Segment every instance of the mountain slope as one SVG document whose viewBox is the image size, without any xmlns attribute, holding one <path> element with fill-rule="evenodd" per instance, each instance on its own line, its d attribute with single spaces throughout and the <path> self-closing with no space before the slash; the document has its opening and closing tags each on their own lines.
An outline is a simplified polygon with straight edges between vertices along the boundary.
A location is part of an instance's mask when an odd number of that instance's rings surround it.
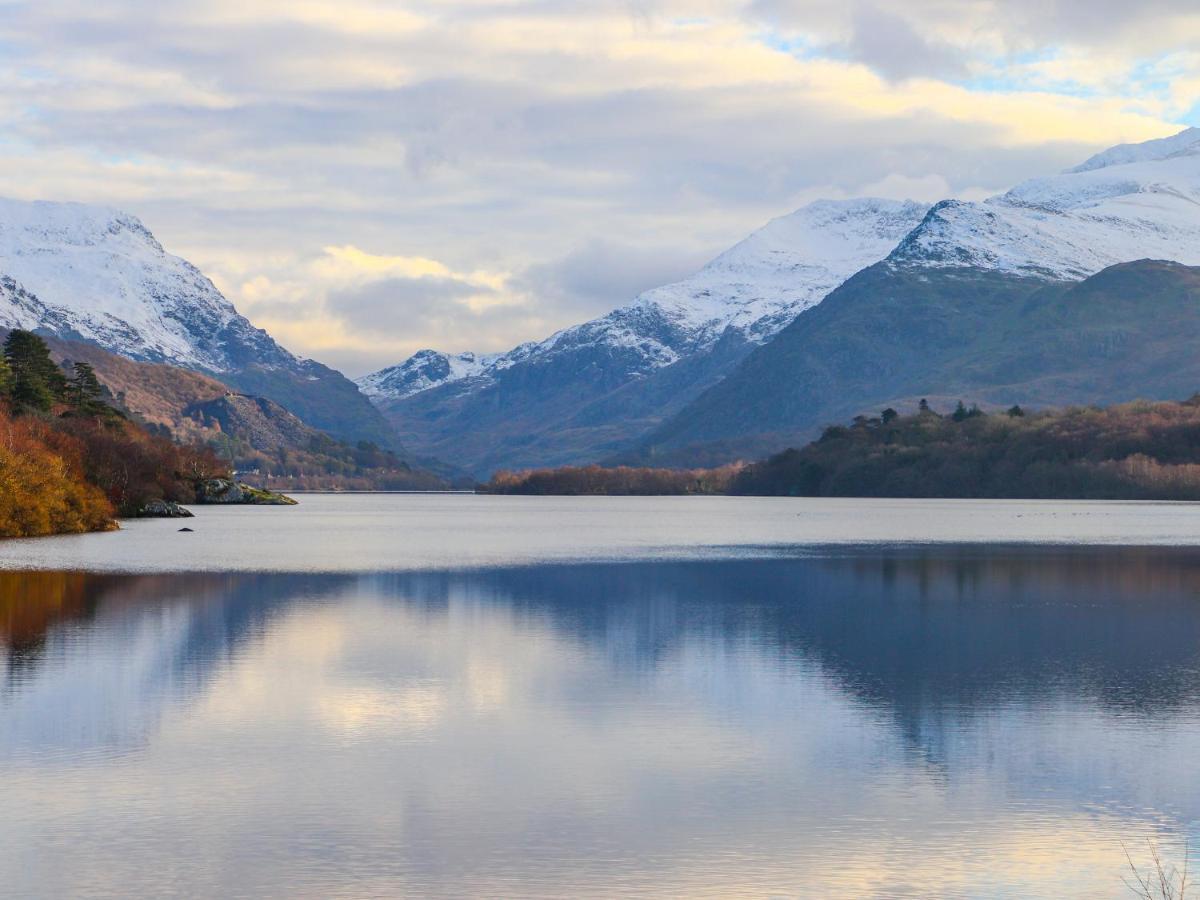
<svg viewBox="0 0 1200 900">
<path fill-rule="evenodd" d="M 922 218 L 927 208 L 914 203 L 870 199 L 844 202 L 822 201 L 775 220 L 684 281 L 647 292 L 626 307 L 487 361 L 455 365 L 445 355 L 426 350 L 401 365 L 359 380 L 395 427 L 406 445 L 422 453 L 448 456 L 482 476 L 496 468 L 547 465 L 597 458 L 628 444 L 719 379 L 753 347 L 766 340 L 857 270 L 884 257 Z"/>
<path fill-rule="evenodd" d="M 285 408 L 265 398 L 238 393 L 210 376 L 166 364 L 129 360 L 89 343 L 47 338 L 54 360 L 68 368 L 77 361 L 90 364 L 115 404 L 153 432 L 163 434 L 184 445 L 201 444 L 217 450 L 219 456 L 261 484 L 290 489 L 442 489 L 450 479 L 461 479 L 462 473 L 451 470 L 433 472 L 424 466 L 418 469 L 384 449 L 366 443 L 346 444 L 307 424 Z"/>
<path fill-rule="evenodd" d="M 1191 264 L 1200 264 L 1200 129 L 1192 128 L 1168 139 L 1113 148 L 1060 175 L 1027 181 L 1006 193 L 977 204 L 943 200 L 888 258 L 895 264 L 931 268 L 981 268 L 1058 280 L 1078 280 L 1110 265 L 1141 258 L 1168 259 Z"/>
<path fill-rule="evenodd" d="M 1076 284 L 979 269 L 915 270 L 879 264 L 857 275 L 744 362 L 737 370 L 648 437 L 638 458 L 656 463 L 698 459 L 707 462 L 752 455 L 811 439 L 823 426 L 891 406 L 909 408 L 924 396 L 935 406 L 948 407 L 959 399 L 995 406 L 1113 403 L 1134 399 L 1168 399 L 1193 393 L 1200 384 L 1200 270 L 1176 263 L 1147 260 L 1113 266 Z"/>
<path fill-rule="evenodd" d="M 781 330 L 814 314 L 818 303 L 853 273 L 886 257 L 887 270 L 870 281 L 878 295 L 921 308 L 921 284 L 931 284 L 934 305 L 952 302 L 957 314 L 985 329 L 1006 307 L 971 306 L 972 292 L 1002 292 L 1013 301 L 1037 285 L 1076 282 L 1114 264 L 1148 258 L 1200 264 L 1200 129 L 1189 129 L 1167 139 L 1113 148 L 1060 175 L 1028 181 L 980 204 L 946 200 L 927 210 L 917 205 L 869 201 L 815 204 L 769 224 L 685 281 L 647 292 L 629 306 L 487 362 L 455 366 L 437 353 L 367 379 L 375 401 L 408 442 L 428 453 L 451 454 L 482 476 L 495 468 L 561 465 L 622 455 L 644 435 L 661 427 L 647 447 L 680 447 L 693 440 L 730 441 L 746 449 L 748 436 L 774 429 L 803 433 L 813 416 L 843 410 L 814 397 L 798 405 L 808 391 L 769 347 Z M 829 352 L 853 353 L 849 346 L 871 330 L 869 303 L 858 312 L 850 334 Z M 892 364 L 896 387 L 920 370 L 925 361 L 911 357 Z M 757 392 L 767 399 L 762 422 L 748 421 L 745 405 L 758 409 Z M 875 361 L 856 357 L 861 370 L 840 372 L 855 382 Z M 728 399 L 728 407 L 697 400 L 707 390 Z M 738 378 L 735 390 L 719 386 L 725 377 Z M 702 410 L 712 423 L 688 422 Z M 905 334 L 911 323 L 891 323 Z M 778 364 L 759 365 L 759 356 Z"/>
<path fill-rule="evenodd" d="M 715 458 L 761 449 L 770 434 L 804 437 L 817 425 L 872 404 L 920 393 L 943 394 L 969 387 L 980 400 L 1007 384 L 1013 373 L 1001 368 L 993 371 L 994 382 L 962 377 L 973 368 L 965 359 L 960 370 L 938 370 L 939 381 L 928 378 L 929 355 L 942 352 L 923 332 L 944 327 L 958 339 L 966 338 L 954 326 L 967 325 L 994 336 L 1034 285 L 1070 284 L 1119 263 L 1152 257 L 1200 265 L 1200 129 L 1189 129 L 1171 138 L 1111 149 L 1060 175 L 1025 182 L 1007 193 L 980 203 L 939 202 L 879 267 L 857 277 L 744 361 L 738 369 L 646 440 L 642 458 L 653 458 L 704 442 Z M 1164 394 L 1157 379 L 1079 393 L 1060 380 L 1041 385 L 1023 384 L 1012 402 L 1056 404 L 1079 401 L 1111 402 L 1140 394 L 1168 397 L 1189 393 L 1184 384 Z M 1034 339 L 1018 321 L 1005 326 L 1013 341 Z M 1098 321 L 1078 320 L 1079 328 L 1112 326 L 1103 316 L 1112 310 L 1097 309 Z M 1141 333 L 1125 324 L 1115 332 L 1114 340 Z M 991 295 L 997 291 L 1006 299 L 993 305 Z M 1127 372 L 1129 378 L 1149 377 L 1150 373 Z M 1064 332 L 1061 339 L 1071 346 L 1074 336 Z M 1100 375 L 1085 371 L 1085 382 Z M 1074 359 L 1086 370 L 1090 362 Z"/>
<path fill-rule="evenodd" d="M 225 384 L 281 402 L 310 424 L 347 439 L 367 438 L 388 446 L 395 443 L 394 433 L 354 385 L 340 374 L 314 361 L 297 358 L 244 318 L 197 268 L 166 251 L 137 218 L 110 208 L 71 203 L 25 202 L 0 199 L 0 326 L 24 328 L 65 339 L 89 342 L 134 360 L 169 363 L 218 376 Z"/>
</svg>

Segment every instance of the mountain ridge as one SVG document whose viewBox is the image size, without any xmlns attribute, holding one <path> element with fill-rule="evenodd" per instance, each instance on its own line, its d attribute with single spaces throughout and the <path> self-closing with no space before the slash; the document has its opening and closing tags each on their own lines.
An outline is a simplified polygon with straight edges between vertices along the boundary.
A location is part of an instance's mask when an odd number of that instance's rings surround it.
<svg viewBox="0 0 1200 900">
<path fill-rule="evenodd" d="M 879 201 L 817 202 L 773 221 L 721 255 L 690 279 L 650 291 L 605 316 L 562 331 L 537 345 L 521 345 L 511 358 L 401 397 L 372 397 L 408 442 L 434 453 L 452 453 L 483 476 L 494 468 L 531 468 L 632 457 L 642 461 L 667 435 L 692 433 L 736 448 L 753 434 L 742 422 L 744 408 L 757 408 L 746 371 L 757 371 L 763 393 L 777 397 L 779 384 L 795 384 L 787 371 L 761 369 L 753 363 L 792 329 L 870 269 L 880 311 L 865 305 L 861 314 L 888 316 L 889 292 L 909 297 L 918 313 L 922 279 L 936 280 L 931 300 L 946 302 L 945 290 L 966 291 L 955 314 L 973 317 L 969 291 L 1001 291 L 1015 304 L 1038 286 L 1079 283 L 1112 266 L 1146 258 L 1200 265 L 1200 129 L 1188 129 L 1166 139 L 1108 149 L 1059 174 L 1028 180 L 983 201 L 944 200 L 931 206 Z M 742 376 L 735 409 L 698 403 L 706 394 L 722 395 L 724 379 Z M 715 417 L 711 427 L 673 421 L 701 412 Z M 743 343 L 718 359 L 712 348 L 733 335 Z M 898 215 L 905 227 L 887 230 L 888 214 Z M 853 353 L 855 349 L 835 341 L 828 352 Z M 857 230 L 833 227 L 857 216 Z M 793 408 L 794 397 L 780 398 L 780 408 Z M 778 423 L 785 431 L 801 423 Z"/>
<path fill-rule="evenodd" d="M 1200 333 L 1200 269 L 1172 261 L 1140 260 L 1111 266 L 1079 282 L 1052 282 L 995 270 L 894 268 L 883 262 L 856 275 L 809 314 L 799 318 L 773 342 L 748 356 L 736 370 L 647 437 L 638 450 L 617 459 L 664 464 L 701 458 L 707 465 L 811 440 L 826 425 L 890 407 L 912 408 L 921 397 L 944 404 L 961 399 L 1003 409 L 1013 404 L 1031 407 L 1168 399 L 1192 394 L 1200 383 L 1200 364 L 1192 361 Z"/>
<path fill-rule="evenodd" d="M 725 374 L 748 350 L 767 340 L 795 316 L 863 265 L 883 258 L 922 218 L 927 207 L 910 201 L 867 200 L 821 201 L 774 220 L 719 256 L 690 279 L 653 290 L 599 318 L 555 333 L 542 342 L 523 344 L 481 369 L 413 391 L 411 373 L 422 367 L 411 361 L 361 379 L 406 445 L 431 456 L 450 455 L 482 477 L 494 468 L 557 464 L 604 455 L 628 444 Z M 374 388 L 390 380 L 399 386 L 393 397 Z"/>
<path fill-rule="evenodd" d="M 394 431 L 351 381 L 322 363 L 294 355 L 246 319 L 192 263 L 167 252 L 139 218 L 110 207 L 68 202 L 0 200 L 0 327 L 26 329 L 61 339 L 88 342 L 135 361 L 168 363 L 215 376 L 237 390 L 274 399 L 313 426 L 347 440 L 366 439 L 399 450 Z"/>
</svg>

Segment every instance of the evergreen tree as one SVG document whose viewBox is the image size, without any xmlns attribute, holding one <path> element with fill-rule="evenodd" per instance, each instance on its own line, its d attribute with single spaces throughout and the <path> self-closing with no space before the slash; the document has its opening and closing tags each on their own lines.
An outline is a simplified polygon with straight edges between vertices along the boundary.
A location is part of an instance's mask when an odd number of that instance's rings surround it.
<svg viewBox="0 0 1200 900">
<path fill-rule="evenodd" d="M 1021 406 L 1017 405 L 1013 405 L 1007 412 L 1008 417 L 1023 417 L 1025 413 Z"/>
<path fill-rule="evenodd" d="M 961 422 L 969 417 L 969 413 L 962 400 L 959 400 L 955 409 L 951 417 L 955 422 Z"/>
<path fill-rule="evenodd" d="M 41 411 L 48 411 L 55 402 L 64 400 L 67 390 L 66 378 L 50 357 L 49 349 L 42 338 L 28 331 L 16 329 L 9 334 L 4 346 L 4 356 L 11 373 L 11 398 L 16 406 Z"/>
<path fill-rule="evenodd" d="M 92 366 L 85 362 L 76 362 L 73 367 L 73 373 L 68 386 L 68 401 L 78 413 L 88 416 L 99 416 L 109 409 L 103 400 L 103 388 L 98 379 Z"/>
<path fill-rule="evenodd" d="M 890 407 L 882 411 L 881 416 L 882 423 L 886 425 L 889 424 L 898 418 L 898 412 L 893 408 Z"/>
<path fill-rule="evenodd" d="M 10 393 L 12 385 L 12 373 L 6 359 L 0 354 L 0 397 L 8 397 Z"/>
</svg>

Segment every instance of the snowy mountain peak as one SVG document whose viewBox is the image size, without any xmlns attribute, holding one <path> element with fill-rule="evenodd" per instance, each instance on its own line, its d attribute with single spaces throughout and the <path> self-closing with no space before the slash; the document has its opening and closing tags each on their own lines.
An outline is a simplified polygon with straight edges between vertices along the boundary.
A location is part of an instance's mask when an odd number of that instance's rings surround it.
<svg viewBox="0 0 1200 900">
<path fill-rule="evenodd" d="M 1115 146 L 1093 156 L 1078 166 L 1068 170 L 1068 174 L 1085 172 L 1112 166 L 1140 162 L 1149 162 L 1172 158 L 1176 156 L 1200 154 L 1200 128 L 1190 127 L 1172 136 L 1136 144 L 1123 144 Z"/>
<path fill-rule="evenodd" d="M 1027 181 L 1004 194 L 978 203 L 948 201 L 937 204 L 917 229 L 901 242 L 889 259 L 893 264 L 941 267 L 976 267 L 1047 279 L 1079 280 L 1113 264 L 1145 258 L 1167 259 L 1191 265 L 1200 264 L 1200 129 L 1189 129 L 1172 138 L 1113 148 L 1060 175 Z"/>
<path fill-rule="evenodd" d="M 164 361 L 219 372 L 253 359 L 263 363 L 294 364 L 295 359 L 247 321 L 199 270 L 183 259 L 167 253 L 138 218 L 114 209 L 77 203 L 34 202 L 0 199 L 0 275 L 7 276 L 37 300 L 45 313 L 37 322 L 29 321 L 29 303 L 22 304 L 24 327 L 41 327 L 63 337 L 83 339 L 134 359 Z M 17 306 L 10 304 L 8 318 L 15 318 Z"/>
<path fill-rule="evenodd" d="M 7 243 L 10 239 L 20 241 L 23 236 L 40 234 L 47 245 L 95 246 L 102 243 L 114 247 L 124 244 L 131 250 L 139 246 L 162 254 L 163 248 L 137 217 L 109 207 L 71 202 L 34 201 L 29 202 L 0 198 L 0 242 Z"/>
<path fill-rule="evenodd" d="M 714 339 L 729 326 L 740 328 L 757 341 L 764 341 L 856 271 L 883 258 L 899 240 L 921 221 L 928 207 L 920 203 L 871 198 L 845 200 L 820 200 L 771 221 L 713 260 L 697 274 L 681 282 L 647 291 L 636 300 L 634 305 L 656 307 L 681 326 L 702 331 L 704 339 Z"/>
<path fill-rule="evenodd" d="M 645 292 L 628 305 L 586 323 L 559 331 L 541 342 L 522 345 L 505 354 L 455 365 L 454 358 L 429 351 L 359 380 L 360 389 L 377 401 L 395 400 L 449 382 L 473 376 L 486 380 L 499 372 L 522 363 L 546 363 L 569 353 L 596 352 L 619 378 L 635 378 L 678 361 L 682 357 L 715 345 L 731 328 L 749 342 L 762 343 L 859 269 L 883 259 L 899 240 L 920 222 L 928 207 L 914 202 L 866 198 L 844 201 L 821 200 L 773 220 L 719 256 L 690 278 Z"/>
<path fill-rule="evenodd" d="M 425 349 L 417 352 L 403 363 L 386 368 L 356 380 L 361 392 L 371 398 L 400 398 L 423 391 L 436 386 L 476 376 L 482 373 L 498 359 L 500 355 L 480 355 L 470 352 L 451 355 L 430 349 Z"/>
</svg>

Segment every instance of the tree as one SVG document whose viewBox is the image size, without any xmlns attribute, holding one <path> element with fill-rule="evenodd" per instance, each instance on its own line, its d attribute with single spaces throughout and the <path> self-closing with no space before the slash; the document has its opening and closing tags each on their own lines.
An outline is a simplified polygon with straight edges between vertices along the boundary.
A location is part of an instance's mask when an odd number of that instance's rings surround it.
<svg viewBox="0 0 1200 900">
<path fill-rule="evenodd" d="M 85 362 L 76 362 L 73 367 L 73 374 L 68 385 L 67 396 L 68 401 L 79 414 L 87 416 L 97 416 L 106 412 L 108 407 L 103 400 L 103 388 L 98 379 L 92 366 Z"/>
<path fill-rule="evenodd" d="M 15 405 L 39 411 L 49 411 L 54 402 L 64 400 L 68 383 L 64 375 L 51 359 L 48 346 L 42 338 L 28 331 L 14 329 L 9 335 L 4 346 L 4 356 L 11 373 L 11 385 L 10 394 Z"/>
<path fill-rule="evenodd" d="M 11 369 L 3 356 L 0 356 L 0 396 L 8 396 L 11 390 L 12 376 Z"/>
<path fill-rule="evenodd" d="M 882 423 L 885 425 L 889 424 L 898 418 L 899 416 L 898 412 L 893 408 L 890 407 L 882 411 L 881 416 Z"/>
<path fill-rule="evenodd" d="M 1019 417 L 1024 417 L 1025 413 L 1020 405 L 1015 405 L 1007 410 L 1007 415 L 1014 418 Z"/>
<path fill-rule="evenodd" d="M 967 419 L 983 416 L 985 412 L 976 404 L 972 404 L 968 409 L 960 399 L 952 415 L 953 422 L 961 422 Z"/>
</svg>

